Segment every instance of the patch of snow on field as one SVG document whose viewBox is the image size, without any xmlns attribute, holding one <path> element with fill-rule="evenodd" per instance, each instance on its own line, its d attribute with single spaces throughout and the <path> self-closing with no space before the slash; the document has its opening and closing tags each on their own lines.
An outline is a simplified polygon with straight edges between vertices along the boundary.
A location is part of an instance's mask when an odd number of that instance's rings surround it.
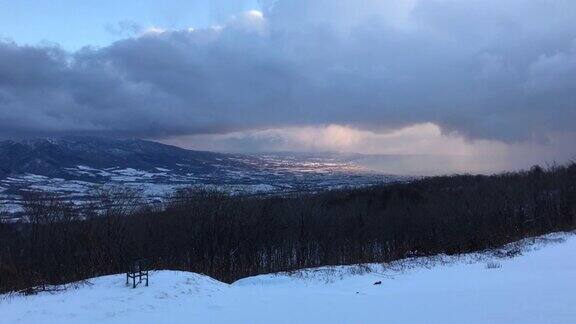
<svg viewBox="0 0 576 324">
<path fill-rule="evenodd" d="M 21 177 L 24 179 L 30 181 L 43 181 L 49 178 L 46 177 L 41 175 L 31 174 L 26 174 Z"/>
<path fill-rule="evenodd" d="M 113 170 L 114 176 L 111 177 L 111 180 L 116 181 L 137 181 L 142 179 L 153 178 L 154 174 L 143 170 L 139 170 L 131 168 L 124 168 L 126 169 Z"/>
<path fill-rule="evenodd" d="M 66 181 L 63 180 L 59 181 L 55 181 L 51 183 L 44 185 L 32 185 L 28 187 L 34 191 L 41 191 L 55 193 L 72 193 L 81 195 L 83 194 L 87 194 L 87 192 L 93 184 L 85 182 L 77 181 Z"/>
<path fill-rule="evenodd" d="M 13 202 L 8 200 L 0 199 L 0 212 L 5 212 L 11 214 L 19 213 L 24 211 L 22 205 Z"/>
<path fill-rule="evenodd" d="M 265 184 L 259 184 L 253 186 L 253 191 L 256 192 L 271 192 L 275 190 L 276 188 L 276 187 L 271 185 Z"/>
</svg>

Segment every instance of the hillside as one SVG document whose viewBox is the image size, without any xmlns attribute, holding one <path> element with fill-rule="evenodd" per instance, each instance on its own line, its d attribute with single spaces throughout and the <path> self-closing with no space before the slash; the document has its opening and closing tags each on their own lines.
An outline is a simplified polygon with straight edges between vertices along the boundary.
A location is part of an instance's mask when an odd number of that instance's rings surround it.
<svg viewBox="0 0 576 324">
<path fill-rule="evenodd" d="M 180 188 L 195 186 L 200 187 L 212 187 L 232 193 L 270 193 L 287 192 L 303 189 L 318 190 L 351 186 L 364 186 L 399 180 L 404 178 L 368 172 L 343 159 L 330 155 L 324 156 L 294 155 L 286 154 L 266 155 L 230 154 L 189 150 L 150 141 L 135 139 L 118 139 L 99 137 L 75 137 L 40 138 L 17 141 L 0 141 L 0 213 L 4 208 L 15 213 L 20 211 L 22 193 L 33 191 L 43 191 L 57 194 L 75 202 L 83 202 L 92 200 L 92 193 L 102 187 L 121 186 L 140 192 L 142 197 L 149 201 L 161 201 Z"/>
<path fill-rule="evenodd" d="M 151 274 L 150 286 L 133 289 L 125 286 L 123 274 L 95 278 L 78 287 L 51 294 L 43 293 L 33 296 L 5 296 L 0 302 L 1 323 L 293 323 L 551 323 L 572 323 L 576 315 L 573 294 L 576 288 L 576 238 L 573 233 L 556 233 L 506 246 L 496 254 L 507 254 L 511 251 L 520 251 L 520 255 L 513 258 L 496 258 L 493 253 L 483 253 L 410 259 L 383 265 L 329 267 L 303 270 L 289 274 L 264 275 L 242 279 L 229 285 L 196 273 L 169 271 L 158 271 Z M 488 263 L 494 263 L 501 268 L 487 268 Z"/>
<path fill-rule="evenodd" d="M 8 141 L 0 142 L 0 176 L 26 173 L 47 176 L 69 177 L 80 176 L 71 170 L 79 165 L 88 166 L 94 168 L 132 168 L 144 170 L 153 170 L 157 167 L 173 168 L 179 164 L 197 168 L 204 165 L 209 172 L 212 163 L 218 160 L 223 164 L 231 164 L 231 160 L 226 160 L 227 155 L 215 153 L 185 150 L 175 147 L 149 141 L 133 139 L 120 140 L 111 138 L 93 137 L 62 137 L 58 138 L 41 138 L 18 141 Z"/>
</svg>

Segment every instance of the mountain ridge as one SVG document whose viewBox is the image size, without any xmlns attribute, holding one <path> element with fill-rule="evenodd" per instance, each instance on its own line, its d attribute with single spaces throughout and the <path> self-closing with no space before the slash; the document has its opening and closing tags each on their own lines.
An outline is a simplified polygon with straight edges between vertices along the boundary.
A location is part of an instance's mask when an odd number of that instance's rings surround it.
<svg viewBox="0 0 576 324">
<path fill-rule="evenodd" d="M 69 136 L 54 138 L 36 138 L 17 141 L 9 140 L 0 142 L 0 177 L 16 174 L 28 173 L 52 177 L 56 176 L 68 178 L 72 175 L 64 169 L 80 165 L 97 168 L 127 167 L 144 170 L 151 170 L 158 167 L 173 167 L 177 164 L 194 164 L 195 168 L 217 160 L 227 162 L 228 158 L 239 155 L 189 150 L 156 142 L 138 139 L 119 139 L 100 137 L 89 137 Z"/>
<path fill-rule="evenodd" d="M 0 206 L 15 212 L 21 212 L 22 198 L 27 192 L 51 192 L 77 203 L 89 202 L 94 192 L 103 187 L 120 186 L 138 191 L 149 201 L 162 200 L 178 189 L 190 187 L 210 188 L 236 194 L 270 194 L 320 190 L 371 185 L 402 180 L 402 177 L 366 172 L 349 161 L 326 157 L 287 155 L 254 155 L 221 153 L 189 150 L 156 142 L 137 139 L 119 139 L 95 137 L 62 137 L 58 138 L 41 138 L 0 142 Z"/>
</svg>

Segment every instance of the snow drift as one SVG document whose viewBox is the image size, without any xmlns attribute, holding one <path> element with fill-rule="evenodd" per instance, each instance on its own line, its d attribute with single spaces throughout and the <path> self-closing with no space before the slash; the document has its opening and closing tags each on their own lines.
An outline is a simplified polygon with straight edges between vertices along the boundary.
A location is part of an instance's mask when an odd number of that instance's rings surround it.
<svg viewBox="0 0 576 324">
<path fill-rule="evenodd" d="M 125 276 L 116 275 L 94 278 L 74 289 L 25 297 L 13 295 L 0 297 L 0 323 L 445 323 L 574 323 L 576 319 L 576 257 L 576 236 L 572 233 L 557 233 L 512 244 L 498 251 L 454 256 L 440 256 L 403 260 L 390 264 L 378 265 L 327 267 L 245 278 L 229 285 L 200 274 L 174 271 L 152 271 L 149 287 L 140 286 L 135 289 L 125 286 Z"/>
</svg>

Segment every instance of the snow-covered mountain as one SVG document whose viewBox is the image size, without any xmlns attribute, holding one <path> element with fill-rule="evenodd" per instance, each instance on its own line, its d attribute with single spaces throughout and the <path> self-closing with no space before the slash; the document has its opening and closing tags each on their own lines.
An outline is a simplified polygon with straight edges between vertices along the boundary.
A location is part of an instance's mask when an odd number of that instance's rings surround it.
<svg viewBox="0 0 576 324">
<path fill-rule="evenodd" d="M 201 323 L 363 323 L 573 323 L 576 316 L 574 293 L 576 289 L 576 236 L 572 233 L 555 233 L 509 245 L 496 253 L 491 252 L 449 256 L 442 255 L 431 257 L 402 260 L 389 264 L 372 264 L 361 266 L 324 267 L 293 272 L 264 275 L 242 279 L 229 285 L 200 274 L 174 271 L 153 271 L 150 276 L 150 287 L 138 286 L 134 289 L 125 285 L 125 276 L 121 274 L 94 278 L 78 285 L 69 285 L 67 290 L 28 296 L 0 296 L 0 323 Z M 494 256 L 507 255 L 506 251 L 521 251 L 515 258 Z"/>
<path fill-rule="evenodd" d="M 379 174 L 366 171 L 352 163 L 349 158 L 340 158 L 336 155 L 273 154 L 269 155 L 228 154 L 188 150 L 151 141 L 87 137 L 62 137 L 0 142 L 0 203 L 7 209 L 17 212 L 21 194 L 26 191 L 43 191 L 56 192 L 75 201 L 86 199 L 94 189 L 103 186 L 123 185 L 139 191 L 149 200 L 161 200 L 178 188 L 193 186 L 209 186 L 235 193 L 240 192 L 256 193 L 287 192 L 298 190 L 317 190 L 350 186 L 362 186 L 404 179 L 400 177 Z"/>
<path fill-rule="evenodd" d="M 0 177 L 22 174 L 32 174 L 50 177 L 58 177 L 66 179 L 84 180 L 106 182 L 110 180 L 110 175 L 105 172 L 91 172 L 97 170 L 108 170 L 133 169 L 155 173 L 159 171 L 171 171 L 176 174 L 182 174 L 213 175 L 217 180 L 224 180 L 227 171 L 235 170 L 252 171 L 260 168 L 262 161 L 256 157 L 245 155 L 236 155 L 187 150 L 172 146 L 150 141 L 135 139 L 118 139 L 95 137 L 63 137 L 59 138 L 45 138 L 17 141 L 8 141 L 0 142 Z M 222 179 L 218 178 L 220 174 Z"/>
</svg>

